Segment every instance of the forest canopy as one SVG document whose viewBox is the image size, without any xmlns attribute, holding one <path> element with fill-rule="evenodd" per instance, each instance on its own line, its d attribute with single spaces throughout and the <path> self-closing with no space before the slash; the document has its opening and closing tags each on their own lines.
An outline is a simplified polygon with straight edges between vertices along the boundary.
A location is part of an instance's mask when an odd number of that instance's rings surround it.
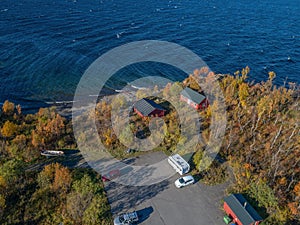
<svg viewBox="0 0 300 225">
<path fill-rule="evenodd" d="M 273 84 L 276 74 L 270 71 L 268 80 L 260 83 L 248 83 L 248 77 L 251 70 L 247 67 L 230 75 L 215 75 L 204 68 L 197 70 L 182 82 L 167 85 L 162 91 L 163 96 L 171 96 L 183 87 L 189 87 L 199 92 L 203 91 L 196 80 L 205 79 L 204 83 L 216 77 L 223 93 L 227 112 L 227 124 L 225 136 L 219 153 L 220 157 L 228 163 L 232 169 L 235 180 L 228 193 L 237 192 L 243 193 L 256 208 L 264 218 L 264 224 L 298 224 L 300 219 L 300 135 L 299 86 L 293 83 L 277 86 Z M 64 222 L 64 224 L 111 224 L 111 218 L 110 209 L 100 176 L 90 169 L 68 168 L 58 163 L 47 163 L 40 155 L 41 149 L 53 149 L 76 150 L 77 146 L 73 133 L 71 120 L 60 115 L 54 107 L 42 108 L 35 114 L 23 114 L 21 106 L 6 100 L 2 107 L 0 119 L 0 224 L 50 224 Z M 100 137 L 104 145 L 117 157 L 124 157 L 124 147 L 120 142 L 107 122 L 110 118 L 111 106 L 109 102 L 100 101 L 97 105 L 94 115 L 98 124 Z M 162 143 L 156 150 L 171 154 L 174 145 L 184 146 L 185 140 L 180 138 L 180 131 L 177 112 L 173 108 L 161 99 L 155 99 L 170 109 L 165 118 L 168 127 L 162 127 L 162 134 L 167 134 Z M 217 103 L 211 103 L 206 110 L 199 111 L 199 115 L 202 119 L 201 132 L 203 142 L 194 147 L 195 156 L 193 161 L 197 168 L 201 167 L 199 163 L 203 156 L 203 148 L 208 140 L 210 134 L 209 127 L 211 115 Z M 131 118 L 131 123 L 127 131 L 122 133 L 124 140 L 128 132 L 137 133 L 144 129 L 147 135 L 148 118 L 142 119 L 133 114 Z M 204 175 L 209 176 L 217 175 L 213 170 L 207 170 Z M 140 97 L 145 97 L 149 94 L 145 91 L 136 93 Z M 121 107 L 126 99 L 120 98 L 116 104 Z M 34 165 L 44 165 L 35 170 L 27 170 Z M 158 91 L 156 87 L 148 93 Z"/>
</svg>

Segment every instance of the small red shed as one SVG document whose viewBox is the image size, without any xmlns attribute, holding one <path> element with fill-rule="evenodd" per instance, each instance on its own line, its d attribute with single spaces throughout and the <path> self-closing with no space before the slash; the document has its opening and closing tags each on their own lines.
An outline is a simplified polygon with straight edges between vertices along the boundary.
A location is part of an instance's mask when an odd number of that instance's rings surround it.
<svg viewBox="0 0 300 225">
<path fill-rule="evenodd" d="M 142 99 L 141 99 L 134 104 L 134 111 L 139 115 L 142 117 L 147 117 L 152 116 L 161 117 L 165 115 L 166 110 L 158 104 L 153 101 L 149 99 L 144 98 Z"/>
<path fill-rule="evenodd" d="M 224 201 L 224 209 L 228 216 L 232 218 L 233 222 L 238 225 L 258 225 L 262 220 L 261 216 L 257 213 L 255 209 L 249 204 L 243 196 L 242 194 L 231 194 L 231 195 L 225 198 Z"/>
<path fill-rule="evenodd" d="M 185 89 L 181 91 L 180 98 L 180 100 L 185 102 L 189 104 L 192 107 L 198 110 L 199 109 L 203 109 L 207 108 L 209 103 L 208 102 L 207 98 L 203 95 L 195 91 L 188 87 L 185 88 Z"/>
</svg>

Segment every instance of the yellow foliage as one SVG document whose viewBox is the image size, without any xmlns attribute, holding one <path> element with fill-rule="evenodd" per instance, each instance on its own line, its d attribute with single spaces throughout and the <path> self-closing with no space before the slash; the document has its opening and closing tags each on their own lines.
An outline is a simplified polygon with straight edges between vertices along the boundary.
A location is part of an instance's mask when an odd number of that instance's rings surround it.
<svg viewBox="0 0 300 225">
<path fill-rule="evenodd" d="M 270 71 L 269 74 L 269 80 L 271 81 L 276 77 L 276 73 L 272 71 Z"/>
<path fill-rule="evenodd" d="M 241 103 L 241 104 L 244 108 L 246 105 L 246 100 L 249 95 L 249 88 L 248 84 L 244 83 L 243 83 L 239 85 L 239 99 Z"/>
<path fill-rule="evenodd" d="M 247 65 L 246 67 L 242 69 L 242 81 L 246 80 L 248 78 L 247 74 L 248 75 L 250 71 L 250 69 Z"/>
<path fill-rule="evenodd" d="M 3 126 L 1 130 L 2 135 L 6 137 L 11 137 L 17 133 L 17 130 L 18 126 L 12 122 L 8 121 L 6 121 Z"/>
<path fill-rule="evenodd" d="M 14 103 L 10 102 L 7 100 L 6 100 L 3 105 L 2 108 L 4 114 L 8 115 L 12 115 L 14 111 L 15 105 L 14 107 Z"/>
<path fill-rule="evenodd" d="M 2 176 L 0 176 L 0 187 L 2 188 L 6 187 L 7 184 L 5 178 Z"/>
<path fill-rule="evenodd" d="M 196 80 L 195 78 L 190 75 L 189 80 L 189 87 L 194 90 L 200 91 L 201 90 L 200 86 Z"/>
<path fill-rule="evenodd" d="M 272 109 L 271 107 L 270 109 L 270 107 L 272 100 L 270 97 L 271 96 L 264 96 L 264 97 L 260 99 L 257 103 L 257 106 L 256 106 L 258 113 L 259 116 L 261 116 L 265 113 L 267 112 L 269 114 Z"/>
</svg>

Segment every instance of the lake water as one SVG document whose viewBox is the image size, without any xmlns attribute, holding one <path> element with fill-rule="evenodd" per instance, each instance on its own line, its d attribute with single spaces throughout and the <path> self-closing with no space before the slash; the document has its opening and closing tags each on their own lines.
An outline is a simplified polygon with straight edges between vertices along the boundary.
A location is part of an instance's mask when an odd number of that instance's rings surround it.
<svg viewBox="0 0 300 225">
<path fill-rule="evenodd" d="M 233 73 L 247 65 L 251 68 L 250 79 L 256 81 L 267 80 L 269 70 L 277 72 L 276 84 L 281 85 L 286 81 L 300 82 L 300 4 L 299 0 L 250 1 L 246 0 L 142 0 L 79 0 L 75 1 L 53 0 L 1 0 L 0 7 L 0 103 L 7 99 L 21 104 L 24 109 L 34 109 L 44 106 L 46 102 L 67 101 L 72 100 L 75 89 L 82 75 L 89 65 L 102 54 L 113 48 L 133 41 L 146 40 L 162 40 L 176 43 L 188 48 L 200 56 L 213 71 L 220 73 Z M 115 75 L 112 82 L 107 83 L 107 88 L 118 89 L 130 79 L 134 79 L 148 75 L 161 75 L 173 80 L 182 80 L 186 75 L 177 70 L 171 71 L 163 67 L 145 64 L 136 66 Z"/>
</svg>

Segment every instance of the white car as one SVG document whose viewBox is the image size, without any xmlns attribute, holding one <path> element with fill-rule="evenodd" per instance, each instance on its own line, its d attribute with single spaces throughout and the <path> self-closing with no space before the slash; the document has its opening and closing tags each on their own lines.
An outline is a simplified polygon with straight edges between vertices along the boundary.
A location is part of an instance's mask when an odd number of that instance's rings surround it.
<svg viewBox="0 0 300 225">
<path fill-rule="evenodd" d="M 139 220 L 138 217 L 137 213 L 135 210 L 134 212 L 126 213 L 123 214 L 118 216 L 114 219 L 114 225 L 130 225 L 135 223 Z"/>
<path fill-rule="evenodd" d="M 192 175 L 189 175 L 182 177 L 176 180 L 175 182 L 175 186 L 178 188 L 180 188 L 194 183 L 195 181 Z"/>
</svg>

